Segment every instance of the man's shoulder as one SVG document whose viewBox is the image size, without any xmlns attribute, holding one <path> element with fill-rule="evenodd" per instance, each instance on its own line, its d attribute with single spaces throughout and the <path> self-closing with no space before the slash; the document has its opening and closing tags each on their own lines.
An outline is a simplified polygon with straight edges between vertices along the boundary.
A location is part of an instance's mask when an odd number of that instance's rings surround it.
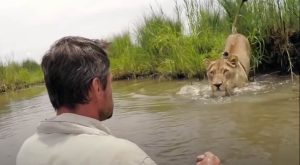
<svg viewBox="0 0 300 165">
<path fill-rule="evenodd" d="M 86 145 L 87 146 L 94 148 L 98 148 L 99 146 L 103 146 L 103 145 L 108 147 L 111 146 L 111 147 L 118 146 L 119 150 L 120 148 L 129 149 L 139 149 L 139 147 L 134 143 L 126 139 L 116 137 L 112 135 L 105 135 L 77 134 L 79 135 L 73 134 L 47 134 L 35 133 L 24 141 L 23 145 L 31 145 L 34 143 L 47 143 L 51 142 L 53 143 L 56 141 L 60 143 L 62 145 L 68 145 L 73 143 L 82 146 Z"/>
<path fill-rule="evenodd" d="M 156 163 L 138 146 L 138 145 L 126 139 L 115 137 L 111 135 L 104 136 L 90 135 L 81 135 L 81 138 L 86 140 L 86 142 L 90 143 L 87 145 L 92 145 L 89 149 L 96 153 L 101 153 L 105 152 L 105 154 L 108 157 L 112 156 L 110 159 L 114 161 L 110 164 L 140 164 L 138 165 L 146 164 L 150 164 L 152 165 Z M 91 159 L 98 159 L 99 155 L 100 154 L 96 155 L 88 155 L 91 157 L 97 156 L 96 157 Z"/>
<path fill-rule="evenodd" d="M 59 155 L 69 161 L 73 161 L 67 158 L 71 155 L 73 156 L 78 155 L 82 155 L 79 157 L 77 157 L 77 161 L 82 163 L 88 160 L 94 162 L 102 162 L 105 164 L 155 164 L 149 156 L 136 144 L 128 140 L 120 138 L 115 137 L 111 135 L 93 135 L 87 134 L 73 135 L 51 134 L 39 134 L 37 133 L 28 138 L 24 143 L 17 158 L 17 162 L 21 162 L 28 161 L 30 165 L 30 161 L 26 157 L 40 157 L 42 161 L 46 160 L 50 160 L 53 155 L 49 154 L 41 154 L 43 153 L 51 151 L 50 153 L 59 153 Z"/>
<path fill-rule="evenodd" d="M 118 149 L 129 150 L 141 150 L 139 146 L 138 145 L 134 143 L 129 140 L 121 138 L 116 137 L 111 135 L 102 136 L 92 135 L 83 135 L 81 136 L 90 140 L 91 143 L 92 141 L 96 148 L 98 144 L 99 145 L 107 145 L 112 147 L 116 146 Z"/>
<path fill-rule="evenodd" d="M 20 164 L 20 162 L 24 162 L 23 164 L 29 164 L 25 162 L 28 160 L 27 157 L 26 159 L 28 151 L 31 152 L 33 151 L 35 147 L 36 147 L 38 146 L 34 144 L 37 142 L 38 138 L 37 134 L 33 134 L 33 135 L 27 138 L 23 143 L 21 147 L 18 152 L 16 160 L 17 164 Z"/>
<path fill-rule="evenodd" d="M 25 140 L 22 145 L 22 146 L 29 145 L 32 143 L 36 142 L 39 138 L 37 133 L 36 133 L 32 135 L 26 139 Z"/>
</svg>

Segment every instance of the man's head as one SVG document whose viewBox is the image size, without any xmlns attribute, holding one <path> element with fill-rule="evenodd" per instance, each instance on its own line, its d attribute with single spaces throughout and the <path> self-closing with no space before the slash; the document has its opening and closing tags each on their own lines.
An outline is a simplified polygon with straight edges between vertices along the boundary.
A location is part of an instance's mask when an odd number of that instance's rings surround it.
<svg viewBox="0 0 300 165">
<path fill-rule="evenodd" d="M 99 113 L 98 119 L 103 120 L 111 117 L 113 107 L 111 89 L 111 75 L 109 69 L 110 64 L 106 53 L 102 48 L 98 40 L 92 40 L 81 37 L 64 37 L 56 42 L 51 46 L 50 50 L 47 51 L 42 60 L 42 68 L 44 73 L 44 77 L 50 100 L 53 106 L 57 111 L 62 108 L 66 108 L 71 111 L 75 111 L 79 106 L 93 103 L 92 109 L 95 108 L 95 112 Z"/>
</svg>

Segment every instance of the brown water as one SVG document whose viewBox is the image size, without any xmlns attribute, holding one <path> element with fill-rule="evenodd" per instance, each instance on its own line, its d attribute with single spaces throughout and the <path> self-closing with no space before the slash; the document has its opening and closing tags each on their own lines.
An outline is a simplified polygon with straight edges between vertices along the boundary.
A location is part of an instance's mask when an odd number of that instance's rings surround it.
<svg viewBox="0 0 300 165">
<path fill-rule="evenodd" d="M 222 98 L 210 98 L 207 82 L 203 81 L 161 81 L 145 80 L 119 81 L 113 82 L 115 109 L 113 118 L 105 122 L 115 135 L 135 142 L 142 148 L 160 165 L 188 165 L 195 164 L 195 157 L 199 154 L 209 150 L 218 155 L 224 165 L 299 165 L 299 80 L 293 83 L 286 78 L 282 78 L 265 76 L 252 83 L 247 87 L 237 90 L 235 96 Z M 15 157 L 22 142 L 33 133 L 40 120 L 51 117 L 55 114 L 50 104 L 44 87 L 37 87 L 16 92 L 0 95 L 0 165 L 15 164 Z"/>
</svg>

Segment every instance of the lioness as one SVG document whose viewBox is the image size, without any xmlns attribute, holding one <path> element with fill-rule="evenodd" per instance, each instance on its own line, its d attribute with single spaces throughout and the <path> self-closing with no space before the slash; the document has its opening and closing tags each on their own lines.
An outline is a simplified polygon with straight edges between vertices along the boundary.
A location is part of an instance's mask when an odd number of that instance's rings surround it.
<svg viewBox="0 0 300 165">
<path fill-rule="evenodd" d="M 236 32 L 235 23 L 236 25 L 237 15 L 232 28 L 232 34 L 227 38 L 223 55 L 220 59 L 214 61 L 208 62 L 206 70 L 209 83 L 211 87 L 212 91 L 212 96 L 215 96 L 218 90 L 221 96 L 227 95 L 227 96 L 232 94 L 235 87 L 240 87 L 248 82 L 248 76 L 250 68 L 250 54 L 251 48 L 248 39 L 243 35 Z M 243 0 L 240 7 L 243 5 L 244 0 Z"/>
</svg>

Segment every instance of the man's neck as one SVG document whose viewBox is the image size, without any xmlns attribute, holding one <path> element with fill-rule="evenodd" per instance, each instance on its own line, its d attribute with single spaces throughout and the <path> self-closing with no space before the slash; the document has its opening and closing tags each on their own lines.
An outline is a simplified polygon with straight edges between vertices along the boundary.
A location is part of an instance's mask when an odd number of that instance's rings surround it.
<svg viewBox="0 0 300 165">
<path fill-rule="evenodd" d="M 99 116 L 97 111 L 93 110 L 94 106 L 93 108 L 92 104 L 79 104 L 75 106 L 76 107 L 72 109 L 68 107 L 63 106 L 57 109 L 57 115 L 60 115 L 64 113 L 73 113 L 79 115 L 88 117 L 93 118 L 98 120 Z"/>
<path fill-rule="evenodd" d="M 56 114 L 59 115 L 63 114 L 64 113 L 76 113 L 75 109 L 71 109 L 66 107 L 61 107 L 57 109 Z"/>
</svg>

